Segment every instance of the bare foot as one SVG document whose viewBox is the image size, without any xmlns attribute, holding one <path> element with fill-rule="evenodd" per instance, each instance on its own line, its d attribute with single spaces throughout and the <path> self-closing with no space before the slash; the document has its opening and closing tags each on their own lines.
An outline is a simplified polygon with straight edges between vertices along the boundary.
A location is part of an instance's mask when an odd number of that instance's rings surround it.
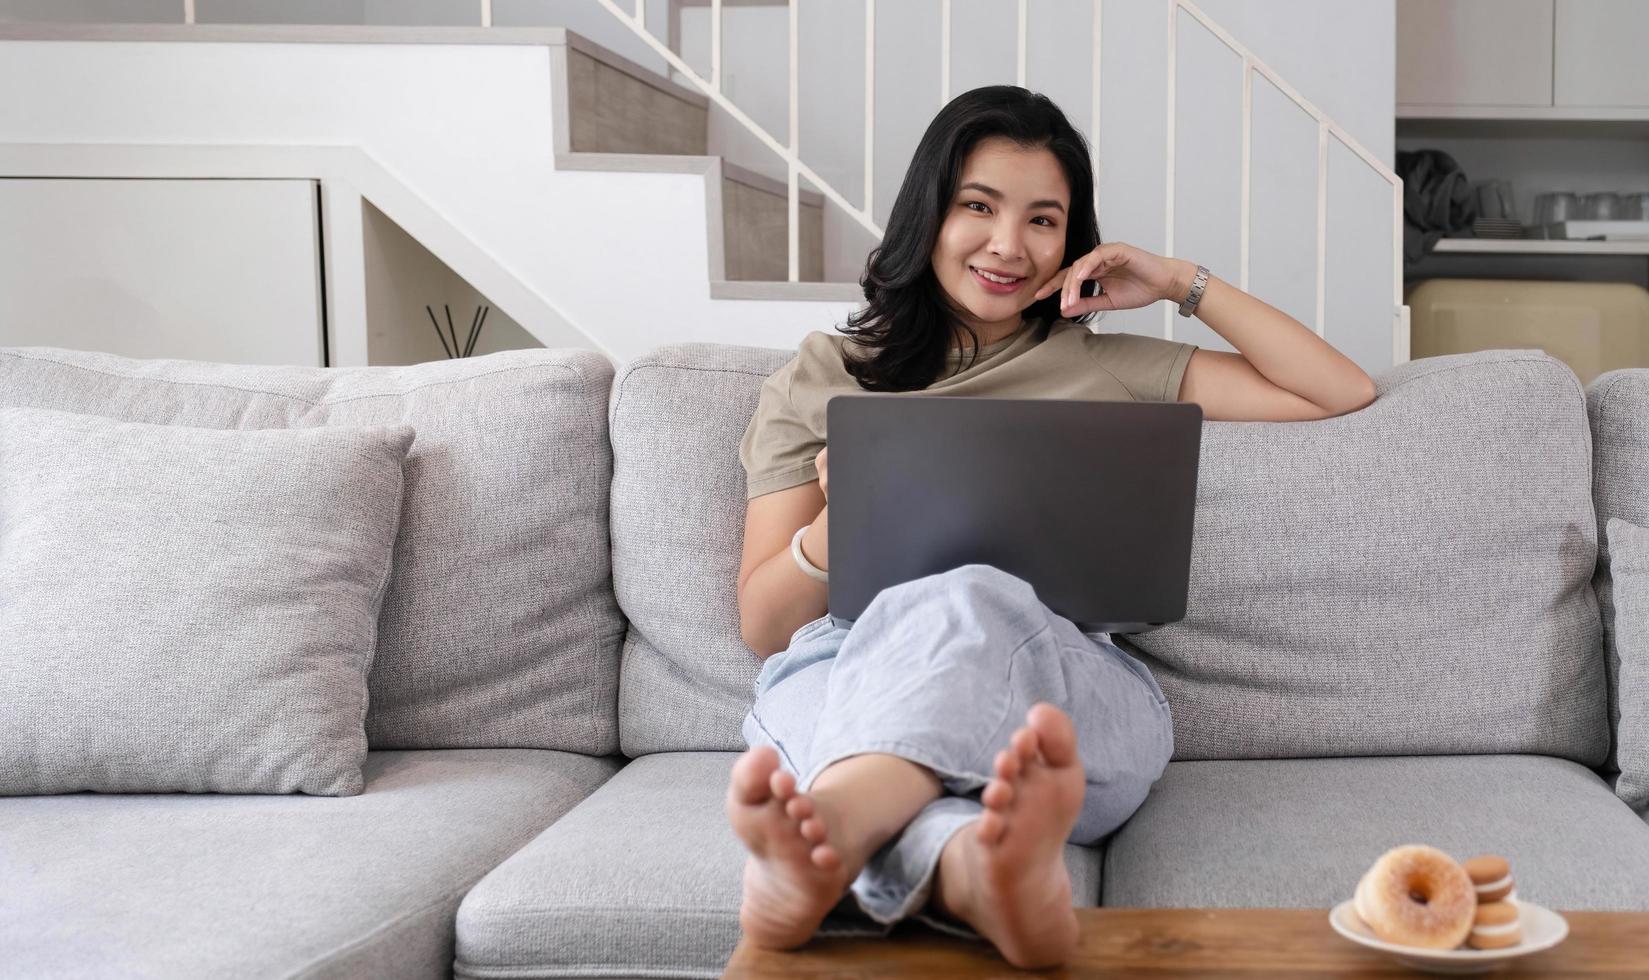
<svg viewBox="0 0 1649 980">
<path fill-rule="evenodd" d="M 994 778 L 981 795 L 986 811 L 955 835 L 942 853 L 938 897 L 942 910 L 966 922 L 992 942 L 1007 961 L 1018 968 L 1035 969 L 1065 963 L 1075 950 L 1079 932 L 1062 850 L 1080 812 L 1086 780 L 1077 755 L 1074 727 L 1067 715 L 1049 703 L 1037 703 L 1027 714 L 1027 724 L 1013 733 L 1010 748 L 997 753 Z"/>
<path fill-rule="evenodd" d="M 808 941 L 831 908 L 838 902 L 859 869 L 849 868 L 838 848 L 828 841 L 826 821 L 811 796 L 796 792 L 794 776 L 780 769 L 777 752 L 765 744 L 744 752 L 734 765 L 726 805 L 732 827 L 751 853 L 744 870 L 740 920 L 744 933 L 758 946 L 770 949 L 792 949 Z"/>
</svg>

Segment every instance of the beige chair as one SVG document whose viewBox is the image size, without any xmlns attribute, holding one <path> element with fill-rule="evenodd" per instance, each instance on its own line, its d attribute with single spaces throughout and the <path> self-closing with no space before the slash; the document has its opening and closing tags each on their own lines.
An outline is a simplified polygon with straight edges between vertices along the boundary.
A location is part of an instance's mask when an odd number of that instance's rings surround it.
<svg viewBox="0 0 1649 980">
<path fill-rule="evenodd" d="M 1477 279 L 1429 279 L 1407 288 L 1405 301 L 1411 308 L 1411 358 L 1494 349 L 1538 348 L 1569 365 L 1584 385 L 1603 372 L 1616 368 L 1649 367 L 1649 292 L 1637 284 Z"/>
</svg>

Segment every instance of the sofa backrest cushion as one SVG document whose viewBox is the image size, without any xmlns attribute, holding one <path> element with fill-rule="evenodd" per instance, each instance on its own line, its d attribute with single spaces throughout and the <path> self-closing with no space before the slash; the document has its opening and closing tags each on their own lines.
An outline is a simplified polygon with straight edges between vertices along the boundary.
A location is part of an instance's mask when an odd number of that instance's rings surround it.
<svg viewBox="0 0 1649 980">
<path fill-rule="evenodd" d="M 402 367 L 327 368 L 229 365 L 177 360 L 137 360 L 102 353 L 46 348 L 0 348 L 0 405 L 51 408 L 120 420 L 226 429 L 251 429 L 408 424 L 416 433 L 405 467 L 405 489 L 392 573 L 380 615 L 377 648 L 369 678 L 368 740 L 372 748 L 522 747 L 609 754 L 617 748 L 617 661 L 624 625 L 611 590 L 606 514 L 611 467 L 605 412 L 613 365 L 605 356 L 586 350 L 528 350 Z"/>
<path fill-rule="evenodd" d="M 1308 423 L 1205 423 L 1187 616 L 1157 631 L 1117 637 L 1152 669 L 1173 709 L 1177 759 L 1497 753 L 1549 754 L 1597 765 L 1606 753 L 1608 736 L 1600 621 L 1592 586 L 1598 532 L 1592 505 L 1590 439 L 1581 384 L 1567 365 L 1537 350 L 1501 350 L 1419 359 L 1379 373 L 1377 401 L 1358 412 Z"/>
<path fill-rule="evenodd" d="M 1611 732 L 1619 732 L 1621 653 L 1615 635 L 1616 609 L 1611 549 L 1606 525 L 1610 518 L 1619 518 L 1641 528 L 1649 528 L 1649 369 L 1618 369 L 1600 374 L 1585 389 L 1593 442 L 1594 468 L 1593 495 L 1599 532 L 1599 558 L 1593 583 L 1601 609 L 1610 695 L 1608 705 Z M 1621 746 L 1613 741 L 1605 768 L 1617 771 Z M 1640 759 L 1649 760 L 1649 744 L 1632 747 Z M 1639 705 L 1638 711 L 1649 711 L 1649 705 Z"/>
<path fill-rule="evenodd" d="M 765 378 L 795 355 L 795 351 L 702 343 L 663 346 L 623 365 L 613 383 L 610 412 L 613 465 L 611 520 L 613 578 L 617 599 L 630 625 L 623 649 L 620 689 L 620 732 L 623 752 L 630 757 L 660 751 L 724 751 L 745 749 L 740 725 L 750 706 L 761 659 L 742 641 L 737 598 L 746 499 L 744 470 L 737 451 Z"/>
</svg>

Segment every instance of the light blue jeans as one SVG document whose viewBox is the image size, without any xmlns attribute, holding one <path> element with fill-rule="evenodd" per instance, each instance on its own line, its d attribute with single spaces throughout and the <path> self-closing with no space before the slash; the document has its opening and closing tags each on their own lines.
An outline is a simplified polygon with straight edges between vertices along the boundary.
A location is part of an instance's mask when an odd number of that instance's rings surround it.
<svg viewBox="0 0 1649 980">
<path fill-rule="evenodd" d="M 804 792 L 828 765 L 850 756 L 874 752 L 896 755 L 929 768 L 939 777 L 945 793 L 922 809 L 900 833 L 875 853 L 819 930 L 818 935 L 884 935 L 900 920 L 910 916 L 946 933 L 978 938 L 964 923 L 924 912 L 941 852 L 951 836 L 982 813 L 981 792 L 993 775 L 995 758 L 1036 702 L 1049 701 L 1072 717 L 1087 785 L 1081 812 L 1068 840 L 1091 845 L 1119 827 L 1139 806 L 1173 754 L 1170 708 L 1146 666 L 1113 644 L 1106 633 L 1086 633 L 1042 604 L 1030 583 L 990 565 L 972 564 L 884 589 L 854 622 L 824 616 L 796 630 L 786 650 L 768 657 L 755 683 L 756 699 L 741 728 L 749 746 L 774 745 L 782 764 Z"/>
</svg>

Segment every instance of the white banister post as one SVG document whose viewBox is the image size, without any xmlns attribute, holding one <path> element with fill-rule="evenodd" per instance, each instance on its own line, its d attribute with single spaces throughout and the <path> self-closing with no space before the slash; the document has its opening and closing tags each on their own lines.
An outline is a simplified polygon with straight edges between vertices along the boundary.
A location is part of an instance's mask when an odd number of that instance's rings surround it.
<svg viewBox="0 0 1649 980">
<path fill-rule="evenodd" d="M 1027 10 L 1028 0 L 1018 0 L 1017 21 L 1016 78 L 1016 84 L 1021 87 L 1026 87 L 1027 71 L 1026 57 L 1027 45 Z"/>
<path fill-rule="evenodd" d="M 865 110 L 864 136 L 865 154 L 864 164 L 865 170 L 864 183 L 863 214 L 873 220 L 873 200 L 874 168 L 873 164 L 875 67 L 875 0 L 865 0 L 866 13 L 865 36 L 865 64 L 866 68 L 864 88 Z"/>
<path fill-rule="evenodd" d="M 799 33 L 797 0 L 789 0 L 789 149 L 788 172 L 788 279 L 792 282 L 799 281 L 799 193 L 797 163 L 799 159 Z"/>
<path fill-rule="evenodd" d="M 1318 133 L 1317 225 L 1316 305 L 1315 316 L 1315 328 L 1319 336 L 1325 336 L 1326 236 L 1328 137 L 1329 133 L 1327 123 L 1319 120 Z"/>
<path fill-rule="evenodd" d="M 1091 113 L 1091 150 L 1093 177 L 1093 198 L 1097 206 L 1099 200 L 1100 178 L 1102 163 L 1100 149 L 1101 116 L 1102 14 L 1102 0 L 1092 0 L 1092 43 L 1091 84 L 1092 90 Z"/>
<path fill-rule="evenodd" d="M 1251 166 L 1253 73 L 1251 61 L 1246 55 L 1243 60 L 1243 73 L 1241 159 L 1241 209 L 1239 287 L 1246 292 L 1249 288 L 1251 220 L 1252 170 Z"/>
<path fill-rule="evenodd" d="M 492 0 L 480 0 L 480 11 L 481 27 L 492 27 Z"/>
<path fill-rule="evenodd" d="M 1403 264 L 1405 255 L 1403 182 L 1399 177 L 1393 184 L 1393 302 L 1396 309 L 1393 335 L 1394 365 L 1405 363 L 1410 359 L 1410 309 L 1406 304 L 1403 287 Z"/>
<path fill-rule="evenodd" d="M 1174 257 L 1175 189 L 1176 185 L 1175 168 L 1177 109 L 1176 94 L 1177 18 L 1180 0 L 1172 0 L 1168 9 L 1167 75 L 1166 182 L 1165 257 Z M 1164 304 L 1164 318 L 1163 337 L 1169 340 L 1173 340 L 1173 317 L 1176 312 L 1172 304 Z"/>
<path fill-rule="evenodd" d="M 711 39 L 712 61 L 711 84 L 717 91 L 721 91 L 721 53 L 723 26 L 722 17 L 722 0 L 712 0 L 712 28 Z"/>
<path fill-rule="evenodd" d="M 942 107 L 950 101 L 950 68 L 951 0 L 941 0 L 941 18 L 940 33 L 941 66 L 940 105 Z"/>
</svg>

